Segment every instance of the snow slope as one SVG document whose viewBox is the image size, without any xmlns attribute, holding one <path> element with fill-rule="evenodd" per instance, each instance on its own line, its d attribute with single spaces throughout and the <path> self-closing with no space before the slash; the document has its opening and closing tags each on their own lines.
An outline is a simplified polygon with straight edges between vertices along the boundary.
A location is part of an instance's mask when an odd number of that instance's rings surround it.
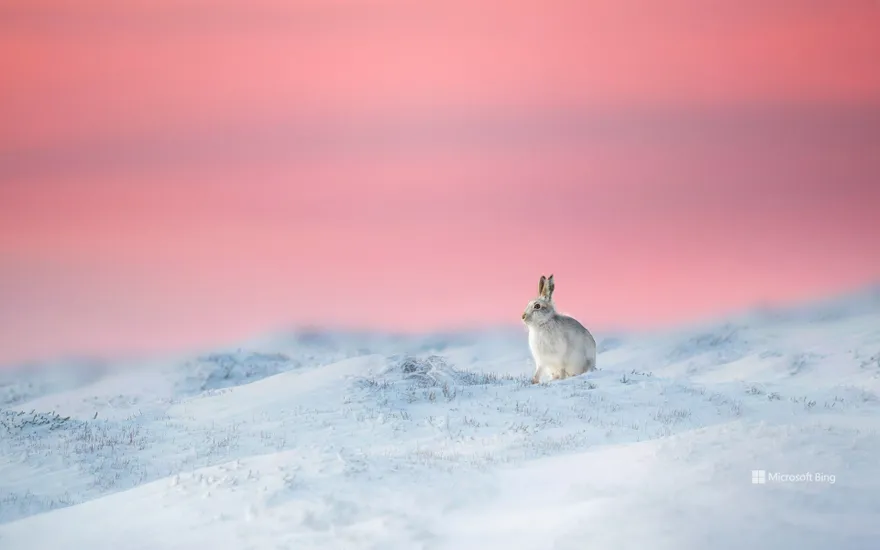
<svg viewBox="0 0 880 550">
<path fill-rule="evenodd" d="M 722 322 L 661 333 L 599 337 L 599 372 L 533 387 L 525 334 L 521 330 L 409 337 L 389 335 L 308 333 L 272 336 L 239 348 L 181 360 L 80 369 L 62 376 L 47 371 L 3 373 L 0 379 L 0 549 L 25 550 L 60 547 L 98 549 L 389 548 L 580 548 L 723 549 L 728 548 L 877 549 L 880 537 L 880 288 L 797 309 L 755 312 Z"/>
</svg>

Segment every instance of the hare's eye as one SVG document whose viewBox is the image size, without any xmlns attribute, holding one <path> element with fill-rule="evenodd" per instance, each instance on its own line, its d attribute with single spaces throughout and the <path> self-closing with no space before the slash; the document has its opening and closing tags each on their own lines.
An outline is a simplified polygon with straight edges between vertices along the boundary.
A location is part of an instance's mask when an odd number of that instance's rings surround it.
<svg viewBox="0 0 880 550">
<path fill-rule="evenodd" d="M 534 306 L 534 309 L 540 309 L 541 307 L 541 305 L 536 303 Z"/>
</svg>

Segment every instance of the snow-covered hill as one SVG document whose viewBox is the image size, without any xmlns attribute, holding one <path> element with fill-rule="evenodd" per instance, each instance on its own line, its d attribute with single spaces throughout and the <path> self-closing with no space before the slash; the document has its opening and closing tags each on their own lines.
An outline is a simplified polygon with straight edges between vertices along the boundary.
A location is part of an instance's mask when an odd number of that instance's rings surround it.
<svg viewBox="0 0 880 550">
<path fill-rule="evenodd" d="M 880 537 L 880 289 L 797 309 L 755 312 L 715 324 L 650 334 L 600 335 L 599 372 L 543 385 L 528 384 L 532 367 L 523 330 L 413 337 L 361 334 L 283 334 L 187 360 L 0 372 L 0 548 L 7 550 L 54 548 L 123 549 L 367 548 L 400 549 L 566 548 L 701 549 L 877 549 Z"/>
</svg>

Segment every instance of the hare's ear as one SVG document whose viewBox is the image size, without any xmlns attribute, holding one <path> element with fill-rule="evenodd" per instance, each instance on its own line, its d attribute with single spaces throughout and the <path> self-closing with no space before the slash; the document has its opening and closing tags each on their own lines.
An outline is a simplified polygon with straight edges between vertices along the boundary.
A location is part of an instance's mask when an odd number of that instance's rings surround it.
<svg viewBox="0 0 880 550">
<path fill-rule="evenodd" d="M 542 297 L 544 296 L 547 280 L 547 278 L 543 275 L 542 275 L 539 281 L 539 289 L 538 296 Z"/>
<path fill-rule="evenodd" d="M 547 280 L 544 286 L 544 296 L 548 301 L 552 301 L 552 295 L 555 289 L 554 277 L 552 273 Z"/>
</svg>

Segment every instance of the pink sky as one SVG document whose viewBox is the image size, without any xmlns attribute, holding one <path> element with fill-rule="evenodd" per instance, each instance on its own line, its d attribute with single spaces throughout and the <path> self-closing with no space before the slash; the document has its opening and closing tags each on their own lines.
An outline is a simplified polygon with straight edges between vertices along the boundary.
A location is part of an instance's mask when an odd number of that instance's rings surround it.
<svg viewBox="0 0 880 550">
<path fill-rule="evenodd" d="M 413 2 L 143 0 L 130 2 L 34 0 L 0 6 L 0 256 L 0 364 L 72 353 L 157 352 L 230 342 L 265 331 L 303 324 L 419 331 L 516 322 L 541 273 L 556 274 L 558 304 L 600 334 L 607 327 L 649 327 L 720 314 L 762 302 L 785 302 L 835 293 L 880 280 L 880 70 L 880 4 L 869 0 L 845 2 L 754 0 L 709 4 L 701 0 L 564 2 Z"/>
</svg>

